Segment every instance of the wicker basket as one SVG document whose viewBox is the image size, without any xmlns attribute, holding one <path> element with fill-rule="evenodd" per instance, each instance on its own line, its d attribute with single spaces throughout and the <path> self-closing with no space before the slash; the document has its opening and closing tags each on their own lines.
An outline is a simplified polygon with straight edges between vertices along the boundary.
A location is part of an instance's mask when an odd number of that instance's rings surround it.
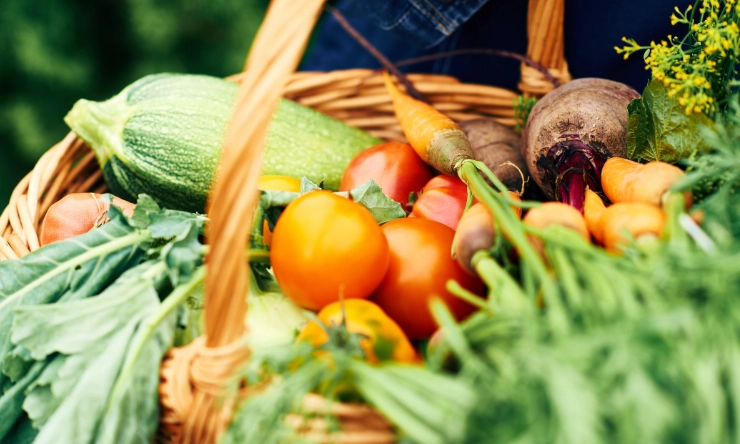
<svg viewBox="0 0 740 444">
<path fill-rule="evenodd" d="M 248 268 L 243 255 L 248 239 L 249 226 L 239 222 L 250 218 L 258 197 L 257 184 L 265 129 L 281 94 L 386 140 L 404 140 L 379 73 L 364 69 L 345 70 L 326 73 L 294 72 L 325 0 L 273 0 L 255 41 L 243 73 L 229 78 L 240 83 L 235 110 L 227 135 L 219 173 L 209 200 L 209 271 L 206 277 L 205 334 L 186 347 L 171 350 L 163 363 L 160 391 L 163 414 L 159 437 L 162 441 L 192 443 L 214 442 L 227 426 L 239 397 L 225 388 L 237 383 L 237 374 L 251 354 L 244 341 Z M 9 203 L 0 217 L 0 260 L 15 259 L 39 248 L 38 231 L 40 223 L 50 205 L 68 193 L 106 190 L 99 167 L 89 147 L 72 133 L 43 155 L 35 167 L 16 187 Z M 436 107 L 457 121 L 488 116 L 512 126 L 514 91 L 490 86 L 465 84 L 447 75 L 411 74 L 406 77 Z M 394 443 L 395 435 L 389 422 L 367 405 L 331 403 L 315 394 L 304 399 L 303 412 L 332 412 L 341 421 L 341 431 L 330 433 L 326 423 L 320 419 L 306 420 L 299 414 L 286 419 L 303 437 L 319 442 L 358 443 Z M 563 55 L 563 0 L 530 0 L 528 23 L 528 57 L 548 68 L 550 74 L 563 82 L 570 79 Z M 542 95 L 554 86 L 536 69 L 522 63 L 521 92 L 530 95 Z M 250 389 L 244 388 L 239 395 L 246 396 Z"/>
</svg>

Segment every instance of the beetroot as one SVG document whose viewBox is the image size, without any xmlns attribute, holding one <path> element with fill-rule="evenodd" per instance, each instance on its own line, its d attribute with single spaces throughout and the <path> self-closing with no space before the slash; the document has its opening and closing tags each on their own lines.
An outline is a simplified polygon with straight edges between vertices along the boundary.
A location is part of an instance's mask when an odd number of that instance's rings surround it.
<svg viewBox="0 0 740 444">
<path fill-rule="evenodd" d="M 528 176 L 527 167 L 521 153 L 520 136 L 510 128 L 492 119 L 479 118 L 460 122 L 460 126 L 467 136 L 473 148 L 475 159 L 483 162 L 509 190 L 521 190 L 523 176 Z"/>
<path fill-rule="evenodd" d="M 530 173 L 535 181 L 548 196 L 573 206 L 582 212 L 586 186 L 596 191 L 601 191 L 601 170 L 607 158 L 614 156 L 624 157 L 626 153 L 626 137 L 628 116 L 627 107 L 631 100 L 641 97 L 638 92 L 626 85 L 605 79 L 585 78 L 571 81 L 546 95 L 536 103 L 530 114 L 521 138 L 521 149 Z"/>
</svg>

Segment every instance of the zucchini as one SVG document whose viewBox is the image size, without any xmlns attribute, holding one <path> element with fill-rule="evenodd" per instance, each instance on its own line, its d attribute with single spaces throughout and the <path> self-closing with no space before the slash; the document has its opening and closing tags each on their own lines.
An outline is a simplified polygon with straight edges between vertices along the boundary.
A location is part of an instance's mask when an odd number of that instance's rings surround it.
<svg viewBox="0 0 740 444">
<path fill-rule="evenodd" d="M 215 77 L 187 74 L 158 74 L 145 77 L 133 83 L 111 99 L 103 102 L 79 100 L 64 119 L 70 128 L 92 148 L 103 172 L 104 178 L 112 193 L 124 199 L 133 201 L 141 193 L 148 194 L 163 207 L 194 212 L 204 212 L 208 194 L 216 172 L 226 130 L 233 108 L 238 88 L 236 84 Z M 323 181 L 325 189 L 338 190 L 343 170 L 357 153 L 382 141 L 358 129 L 291 101 L 282 99 L 269 126 L 262 173 L 308 178 L 317 183 Z"/>
</svg>

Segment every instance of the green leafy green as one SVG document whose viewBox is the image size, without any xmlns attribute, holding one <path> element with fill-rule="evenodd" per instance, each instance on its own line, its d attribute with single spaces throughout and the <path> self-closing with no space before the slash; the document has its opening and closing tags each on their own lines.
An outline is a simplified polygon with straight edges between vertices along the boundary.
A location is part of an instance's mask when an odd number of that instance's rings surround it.
<svg viewBox="0 0 740 444">
<path fill-rule="evenodd" d="M 396 202 L 385 195 L 379 185 L 372 180 L 350 191 L 350 194 L 353 200 L 359 203 L 368 209 L 378 223 L 381 224 L 396 219 L 405 217 L 406 214 L 400 203 Z"/>
<path fill-rule="evenodd" d="M 370 180 L 364 184 L 348 192 L 336 192 L 335 194 L 348 197 L 367 208 L 379 224 L 407 216 L 401 204 L 388 197 L 376 182 Z M 283 208 L 296 198 L 305 193 L 321 189 L 306 178 L 301 178 L 301 192 L 271 191 L 263 191 L 260 200 L 260 207 L 267 217 L 269 226 L 272 230 Z"/>
<path fill-rule="evenodd" d="M 711 148 L 710 152 L 688 160 L 687 177 L 676 186 L 677 191 L 691 190 L 699 204 L 696 206 L 707 214 L 702 226 L 720 246 L 733 245 L 740 236 L 740 174 L 740 104 L 736 95 L 730 99 L 726 116 L 719 116 L 714 129 L 706 128 L 701 134 Z"/>
<path fill-rule="evenodd" d="M 669 96 L 667 90 L 661 81 L 652 80 L 645 89 L 641 98 L 633 100 L 628 107 L 627 156 L 631 159 L 639 161 L 651 161 L 658 160 L 670 163 L 675 163 L 689 157 L 694 153 L 706 151 L 708 147 L 701 136 L 700 128 L 704 126 L 712 126 L 713 122 L 706 115 L 699 113 L 687 114 L 676 98 Z"/>
<path fill-rule="evenodd" d="M 4 357 L 14 348 L 10 341 L 10 333 L 16 308 L 21 306 L 52 303 L 61 298 L 68 300 L 79 299 L 98 292 L 116 278 L 127 268 L 140 261 L 151 240 L 151 234 L 133 228 L 121 217 L 115 217 L 117 209 L 112 208 L 111 212 L 112 218 L 111 222 L 84 235 L 61 242 L 53 243 L 26 256 L 20 260 L 0 262 L 0 356 Z M 13 371 L 7 367 L 19 361 L 4 359 L 0 385 L 7 385 L 7 374 Z"/>
<path fill-rule="evenodd" d="M 199 241 L 205 217 L 186 213 L 159 209 L 147 196 L 141 196 L 133 218 L 127 218 L 113 206 L 110 212 L 111 222 L 82 236 L 49 245 L 22 259 L 0 263 L 0 289 L 5 298 L 0 304 L 0 335 L 5 341 L 2 364 L 5 390 L 0 399 L 0 440 L 14 433 L 20 438 L 28 432 L 27 421 L 38 433 L 34 442 L 140 442 L 150 440 L 157 426 L 159 366 L 163 355 L 174 342 L 179 309 L 188 295 L 203 279 L 203 248 Z"/>
<path fill-rule="evenodd" d="M 30 420 L 27 416 L 23 415 L 16 423 L 7 435 L 6 437 L 7 441 L 16 444 L 32 444 L 39 432 L 35 429 L 34 429 Z"/>
</svg>

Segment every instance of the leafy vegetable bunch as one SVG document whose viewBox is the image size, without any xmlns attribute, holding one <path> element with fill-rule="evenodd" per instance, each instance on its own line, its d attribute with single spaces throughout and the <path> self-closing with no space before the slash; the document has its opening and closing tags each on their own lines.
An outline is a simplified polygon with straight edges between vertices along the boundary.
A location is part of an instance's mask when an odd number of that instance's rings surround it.
<svg viewBox="0 0 740 444">
<path fill-rule="evenodd" d="M 128 218 L 113 204 L 108 212 L 110 222 L 85 234 L 50 244 L 20 259 L 0 262 L 0 441 L 13 443 L 100 442 L 140 443 L 153 435 L 158 423 L 158 402 L 159 367 L 164 354 L 171 346 L 188 342 L 199 332 L 188 301 L 204 278 L 203 247 L 199 241 L 205 218 L 189 213 L 161 209 L 144 194 L 139 200 L 132 217 Z"/>
</svg>

